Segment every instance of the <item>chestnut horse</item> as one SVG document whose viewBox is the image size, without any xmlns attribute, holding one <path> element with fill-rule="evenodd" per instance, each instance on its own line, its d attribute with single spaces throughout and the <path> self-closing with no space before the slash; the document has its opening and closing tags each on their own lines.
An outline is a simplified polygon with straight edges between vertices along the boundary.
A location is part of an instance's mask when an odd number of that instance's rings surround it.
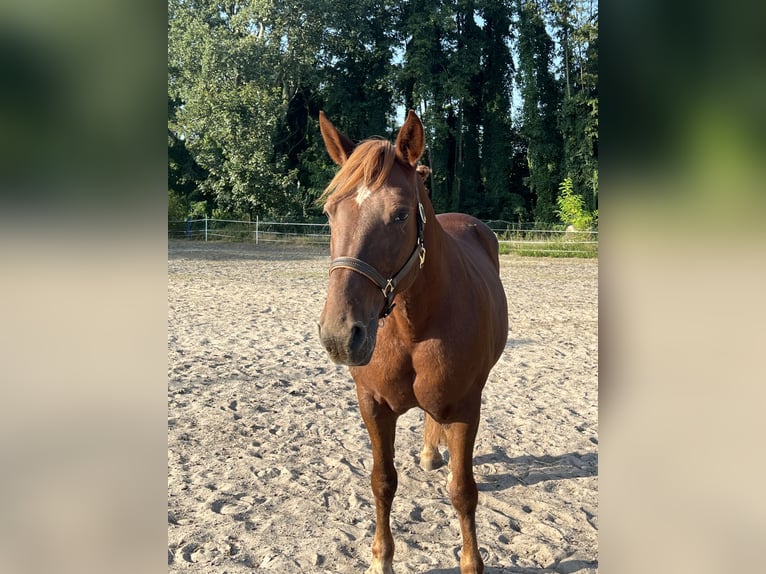
<svg viewBox="0 0 766 574">
<path fill-rule="evenodd" d="M 480 417 L 481 393 L 490 371 L 504 349 L 508 332 L 507 302 L 499 276 L 498 242 L 492 231 L 479 220 L 464 214 L 435 214 L 416 165 L 424 150 L 424 128 L 415 113 L 410 110 L 393 146 L 385 140 L 365 140 L 357 146 L 331 124 L 322 111 L 319 116 L 320 128 L 329 156 L 341 167 L 321 198 L 331 226 L 331 259 L 327 298 L 318 323 L 320 339 L 333 362 L 349 366 L 356 385 L 359 407 L 370 437 L 374 460 L 371 481 L 376 507 L 376 529 L 372 548 L 373 560 L 367 574 L 391 574 L 394 544 L 390 527 L 390 510 L 398 482 L 393 458 L 397 417 L 416 406 L 425 411 L 424 445 L 419 464 L 428 471 L 444 463 L 438 448 L 441 439 L 446 439 L 450 466 L 449 495 L 459 518 L 462 536 L 461 574 L 482 574 L 484 567 L 477 544 L 475 518 L 478 494 L 472 467 L 473 448 Z"/>
</svg>

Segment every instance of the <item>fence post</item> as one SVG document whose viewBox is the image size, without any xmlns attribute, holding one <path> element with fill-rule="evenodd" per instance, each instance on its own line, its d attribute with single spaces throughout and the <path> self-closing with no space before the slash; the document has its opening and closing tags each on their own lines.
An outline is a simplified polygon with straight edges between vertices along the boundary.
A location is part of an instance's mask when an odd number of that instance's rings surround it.
<svg viewBox="0 0 766 574">
<path fill-rule="evenodd" d="M 206 213 L 204 223 L 205 240 L 207 243 L 208 239 L 208 217 Z"/>
<path fill-rule="evenodd" d="M 257 214 L 256 219 L 256 229 L 255 233 L 256 245 L 258 245 L 259 241 L 259 217 Z"/>
</svg>

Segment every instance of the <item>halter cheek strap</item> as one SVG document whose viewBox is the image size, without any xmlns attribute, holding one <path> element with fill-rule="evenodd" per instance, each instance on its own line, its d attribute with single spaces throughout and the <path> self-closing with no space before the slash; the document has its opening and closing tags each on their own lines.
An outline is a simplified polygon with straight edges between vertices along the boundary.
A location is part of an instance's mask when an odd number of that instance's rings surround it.
<svg viewBox="0 0 766 574">
<path fill-rule="evenodd" d="M 363 275 L 380 288 L 386 304 L 379 318 L 385 318 L 390 314 L 395 306 L 393 300 L 397 292 L 397 288 L 402 280 L 408 275 L 416 263 L 420 263 L 420 269 L 424 265 L 426 252 L 421 240 L 419 240 L 413 252 L 398 273 L 389 279 L 385 279 L 375 268 L 363 261 L 352 257 L 340 257 L 333 260 L 330 266 L 330 273 L 338 269 L 348 269 Z"/>
<path fill-rule="evenodd" d="M 369 264 L 359 259 L 351 257 L 340 257 L 332 260 L 329 270 L 329 274 L 338 269 L 347 269 L 365 276 L 380 289 L 385 299 L 385 306 L 379 318 L 385 318 L 390 314 L 395 306 L 393 300 L 398 292 L 397 288 L 401 282 L 411 271 L 419 261 L 419 270 L 425 264 L 426 250 L 424 244 L 424 226 L 426 222 L 424 207 L 420 201 L 418 188 L 416 182 L 416 194 L 418 203 L 417 222 L 417 240 L 416 245 L 411 255 L 399 271 L 393 276 L 387 279 Z"/>
</svg>

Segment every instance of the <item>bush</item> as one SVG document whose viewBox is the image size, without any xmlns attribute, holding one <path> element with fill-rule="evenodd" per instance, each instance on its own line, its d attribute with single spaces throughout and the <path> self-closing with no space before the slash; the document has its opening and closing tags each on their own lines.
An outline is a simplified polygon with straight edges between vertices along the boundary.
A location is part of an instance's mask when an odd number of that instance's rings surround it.
<svg viewBox="0 0 766 574">
<path fill-rule="evenodd" d="M 184 199 L 180 194 L 172 190 L 168 190 L 168 221 L 182 221 L 186 216 L 186 208 Z"/>
<path fill-rule="evenodd" d="M 204 201 L 191 201 L 186 197 L 174 190 L 168 190 L 168 221 L 184 221 L 188 218 L 193 219 L 203 219 L 207 211 L 207 203 Z"/>
<path fill-rule="evenodd" d="M 556 212 L 562 222 L 566 225 L 571 225 L 576 231 L 586 231 L 593 227 L 597 217 L 597 210 L 592 213 L 585 210 L 583 197 L 575 193 L 573 187 L 572 179 L 568 176 L 559 186 L 559 195 L 557 199 L 558 209 Z"/>
</svg>

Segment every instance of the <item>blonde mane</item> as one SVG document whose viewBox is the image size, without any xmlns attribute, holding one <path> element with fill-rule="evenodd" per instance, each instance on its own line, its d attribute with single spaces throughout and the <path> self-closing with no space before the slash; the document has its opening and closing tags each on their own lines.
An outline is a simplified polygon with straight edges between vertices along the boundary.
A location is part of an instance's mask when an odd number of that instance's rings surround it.
<svg viewBox="0 0 766 574">
<path fill-rule="evenodd" d="M 392 144 L 385 140 L 370 139 L 360 143 L 338 172 L 318 199 L 318 203 L 324 204 L 331 196 L 339 199 L 353 192 L 360 183 L 366 186 L 373 191 L 380 187 L 388 177 L 396 160 L 395 150 Z"/>
</svg>

